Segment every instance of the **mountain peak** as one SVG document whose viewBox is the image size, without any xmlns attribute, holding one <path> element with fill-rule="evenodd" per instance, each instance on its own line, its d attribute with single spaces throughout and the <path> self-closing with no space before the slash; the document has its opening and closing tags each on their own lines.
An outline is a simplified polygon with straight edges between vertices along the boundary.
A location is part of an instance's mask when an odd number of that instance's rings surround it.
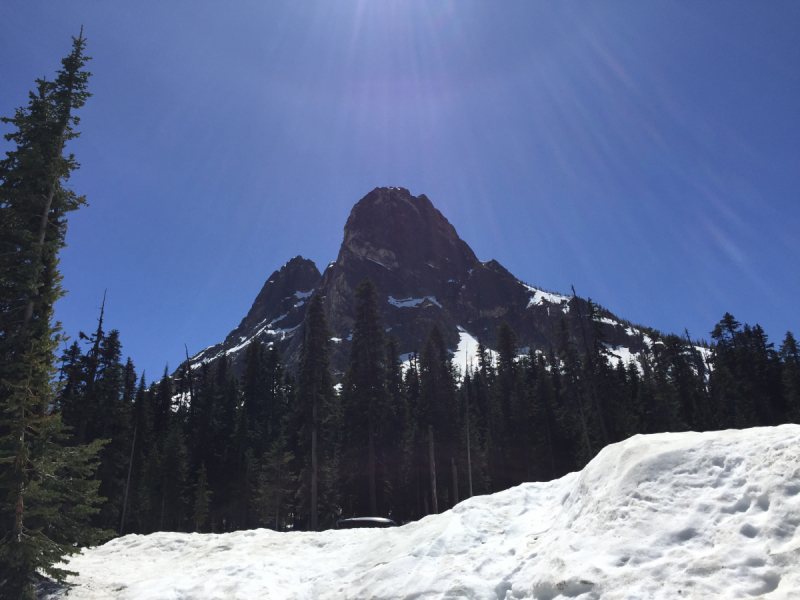
<svg viewBox="0 0 800 600">
<path fill-rule="evenodd" d="M 396 269 L 402 266 L 418 266 L 423 264 L 450 271 L 456 268 L 466 271 L 477 263 L 477 258 L 467 244 L 460 239 L 454 227 L 433 205 L 425 195 L 413 196 L 406 188 L 385 187 L 375 189 L 359 201 L 353 208 L 344 228 L 344 237 L 339 256 L 340 261 L 349 254 L 355 258 L 372 260 L 389 269 Z"/>
<path fill-rule="evenodd" d="M 354 291 L 366 276 L 376 285 L 378 309 L 385 330 L 398 338 L 400 354 L 421 351 L 433 324 L 437 324 L 451 350 L 480 339 L 491 346 L 502 323 L 508 323 L 515 330 L 521 347 L 545 350 L 558 345 L 557 327 L 561 320 L 567 320 L 573 332 L 579 331 L 587 307 L 571 310 L 575 300 L 525 285 L 494 260 L 481 262 L 453 226 L 425 195 L 413 196 L 406 188 L 384 187 L 374 189 L 355 204 L 344 227 L 344 235 L 337 259 L 321 275 L 313 262 L 297 255 L 270 276 L 243 321 L 224 341 L 201 352 L 194 361 L 208 362 L 223 354 L 232 357 L 234 371 L 241 373 L 245 354 L 244 349 L 252 340 L 278 344 L 290 369 L 297 366 L 302 346 L 301 327 L 310 296 L 316 291 L 323 295 L 326 316 L 333 337 L 332 362 L 335 371 L 343 372 L 349 353 L 349 340 L 354 324 Z M 608 311 L 602 312 L 606 338 L 611 347 L 624 346 L 634 353 L 645 343 Z"/>
</svg>

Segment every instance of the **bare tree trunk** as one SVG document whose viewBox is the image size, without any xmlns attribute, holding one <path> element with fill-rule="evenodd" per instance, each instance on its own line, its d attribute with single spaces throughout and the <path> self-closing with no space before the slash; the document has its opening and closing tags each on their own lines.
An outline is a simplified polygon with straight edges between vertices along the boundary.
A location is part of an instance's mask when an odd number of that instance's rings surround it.
<svg viewBox="0 0 800 600">
<path fill-rule="evenodd" d="M 472 497 L 473 493 L 471 458 L 470 437 L 469 407 L 469 390 L 467 386 L 465 390 L 466 398 L 466 424 L 467 446 L 468 480 L 468 489 L 469 497 Z M 465 380 L 465 387 L 466 385 L 466 378 Z"/>
<path fill-rule="evenodd" d="M 134 430 L 134 435 L 132 444 L 131 453 L 129 464 L 129 468 L 127 478 L 122 515 L 121 520 L 119 535 L 122 536 L 124 527 L 127 503 L 132 469 L 132 465 L 134 456 L 134 451 L 137 432 L 138 426 Z"/>
<path fill-rule="evenodd" d="M 46 198 L 45 205 L 41 216 L 37 242 L 39 254 L 41 254 L 45 238 L 46 231 L 49 220 L 48 218 L 50 211 L 54 194 L 55 182 L 49 188 Z M 32 295 L 28 300 L 24 311 L 22 328 L 26 329 L 32 319 L 34 306 L 34 296 Z M 63 148 L 63 140 L 59 145 L 59 151 L 61 152 Z M 62 130 L 60 138 L 63 138 L 64 129 Z"/>
<path fill-rule="evenodd" d="M 369 490 L 370 510 L 372 516 L 378 516 L 377 510 L 376 489 L 376 460 L 374 440 L 373 405 L 370 401 L 369 412 L 369 438 L 368 459 L 369 481 Z"/>
<path fill-rule="evenodd" d="M 452 476 L 453 482 L 453 506 L 459 503 L 458 492 L 458 484 L 457 469 L 454 457 L 451 457 Z"/>
<path fill-rule="evenodd" d="M 317 407 L 315 390 L 312 388 L 313 398 L 312 421 L 312 458 L 311 487 L 311 513 L 310 517 L 311 523 L 311 530 L 316 531 L 318 526 L 318 471 L 317 448 Z"/>
<path fill-rule="evenodd" d="M 25 486 L 23 482 L 20 482 L 18 496 L 15 508 L 15 516 L 14 525 L 12 531 L 13 536 L 19 540 L 23 532 L 24 502 Z"/>
<path fill-rule="evenodd" d="M 415 484 L 416 482 L 416 502 L 417 514 L 421 516 L 421 512 L 420 497 L 420 481 L 419 466 L 417 466 L 416 471 Z M 428 513 L 427 508 L 427 500 L 425 506 L 425 516 Z"/>
<path fill-rule="evenodd" d="M 58 179 L 48 186 L 45 202 L 40 219 L 37 244 L 39 257 L 40 259 L 44 244 L 55 188 L 58 184 Z M 70 99 L 70 103 L 66 110 L 66 114 L 62 115 L 60 130 L 56 139 L 56 154 L 52 159 L 62 156 L 65 143 L 64 137 L 71 115 L 71 108 L 72 94 L 75 81 L 74 75 L 71 74 L 67 94 Z M 27 301 L 23 317 L 22 330 L 27 328 L 33 316 L 34 303 L 35 297 L 33 294 Z M 79 37 L 82 38 L 82 29 Z"/>
<path fill-rule="evenodd" d="M 555 479 L 555 475 L 556 471 L 555 468 L 553 450 L 551 437 L 549 423 L 549 419 L 545 413 L 546 429 L 550 459 L 552 471 L 552 478 Z"/>
<path fill-rule="evenodd" d="M 279 518 L 281 498 L 282 487 L 281 476 L 282 456 L 282 452 L 279 452 L 277 459 L 278 459 L 277 466 L 277 483 L 278 487 L 276 497 L 275 522 L 275 530 L 279 532 Z"/>
<path fill-rule="evenodd" d="M 162 531 L 165 529 L 163 524 L 164 520 L 165 504 L 166 490 L 167 484 L 166 477 L 164 481 L 164 486 L 162 494 L 162 503 L 160 519 L 160 525 L 159 530 Z"/>
<path fill-rule="evenodd" d="M 438 503 L 436 485 L 436 476 L 434 450 L 434 438 L 432 425 L 428 425 L 429 439 L 429 450 L 430 464 L 431 486 L 431 492 L 433 513 L 438 515 Z"/>
</svg>

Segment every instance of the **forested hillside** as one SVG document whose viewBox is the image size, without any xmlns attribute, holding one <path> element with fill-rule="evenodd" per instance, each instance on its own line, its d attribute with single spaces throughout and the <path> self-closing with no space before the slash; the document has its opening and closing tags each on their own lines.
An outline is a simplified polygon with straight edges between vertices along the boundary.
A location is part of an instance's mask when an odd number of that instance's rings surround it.
<svg viewBox="0 0 800 600">
<path fill-rule="evenodd" d="M 73 427 L 75 444 L 107 439 L 98 474 L 101 494 L 107 497 L 95 525 L 124 532 L 185 531 L 220 532 L 254 527 L 316 529 L 331 527 L 337 518 L 378 514 L 403 522 L 445 510 L 467 497 L 502 490 L 526 481 L 546 481 L 580 469 L 605 446 L 639 433 L 694 430 L 698 431 L 780 424 L 800 421 L 800 356 L 795 338 L 789 332 L 777 351 L 759 326 L 740 325 L 729 313 L 713 328 L 711 348 L 702 348 L 685 337 L 648 330 L 649 346 L 627 364 L 609 354 L 594 304 L 580 320 L 582 331 L 572 332 L 565 318 L 560 325 L 560 344 L 547 351 L 519 355 L 514 330 L 502 326 L 492 352 L 481 343 L 476 365 L 456 367 L 439 329 L 434 324 L 421 351 L 402 364 L 394 337 L 385 335 L 376 307 L 374 284 L 365 279 L 352 298 L 355 319 L 350 362 L 340 384 L 336 386 L 329 366 L 331 342 L 320 295 L 313 296 L 303 326 L 302 358 L 296 375 L 284 369 L 278 349 L 255 342 L 248 346 L 243 376 L 237 380 L 225 359 L 206 364 L 148 383 L 129 360 L 123 365 L 118 332 L 103 330 L 102 317 L 95 333 L 73 343 L 63 356 L 63 391 L 58 400 L 64 421 Z"/>
</svg>

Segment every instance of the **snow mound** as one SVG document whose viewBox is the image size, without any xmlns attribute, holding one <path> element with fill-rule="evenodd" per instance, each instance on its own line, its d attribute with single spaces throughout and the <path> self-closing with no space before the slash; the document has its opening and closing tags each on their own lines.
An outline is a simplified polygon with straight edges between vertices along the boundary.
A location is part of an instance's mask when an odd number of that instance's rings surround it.
<svg viewBox="0 0 800 600">
<path fill-rule="evenodd" d="M 441 514 L 395 529 L 329 531 L 318 533 L 279 533 L 261 529 L 218 535 L 160 533 L 147 536 L 129 535 L 81 553 L 68 566 L 80 571 L 69 599 L 212 599 L 221 598 L 339 599 L 462 598 L 495 600 L 576 598 L 587 599 L 763 598 L 800 598 L 800 425 L 703 433 L 672 433 L 635 437 L 604 449 L 584 470 L 547 483 L 531 483 L 489 496 L 474 497 Z"/>
</svg>

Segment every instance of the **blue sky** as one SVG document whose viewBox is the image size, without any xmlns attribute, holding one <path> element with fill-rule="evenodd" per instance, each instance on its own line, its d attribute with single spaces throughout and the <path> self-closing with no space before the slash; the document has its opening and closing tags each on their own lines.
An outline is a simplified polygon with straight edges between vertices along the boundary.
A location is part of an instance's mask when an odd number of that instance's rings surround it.
<svg viewBox="0 0 800 600">
<path fill-rule="evenodd" d="M 0 22 L 0 114 L 8 116 L 25 102 L 36 77 L 52 77 L 82 24 L 89 44 L 92 98 L 80 112 L 82 137 L 69 146 L 83 166 L 70 182 L 91 204 L 72 215 L 61 266 L 68 295 L 57 304 L 57 315 L 69 336 L 94 327 L 105 288 L 107 326 L 120 329 L 124 352 L 152 379 L 182 360 L 185 342 L 192 353 L 219 341 L 240 322 L 269 274 L 297 254 L 313 259 L 321 269 L 336 256 L 351 206 L 376 186 L 401 186 L 431 199 L 483 261 L 494 258 L 525 282 L 564 294 L 572 286 L 622 317 L 666 331 L 705 337 L 727 310 L 742 322 L 760 323 L 778 346 L 788 329 L 800 334 L 797 311 L 800 288 L 800 2 L 504 2 L 355 0 L 350 2 L 49 2 L 5 1 Z"/>
</svg>

